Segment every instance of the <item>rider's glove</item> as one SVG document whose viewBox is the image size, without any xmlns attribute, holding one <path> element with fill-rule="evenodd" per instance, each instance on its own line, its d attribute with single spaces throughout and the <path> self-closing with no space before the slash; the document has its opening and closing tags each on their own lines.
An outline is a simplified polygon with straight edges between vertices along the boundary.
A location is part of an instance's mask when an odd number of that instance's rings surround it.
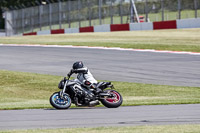
<svg viewBox="0 0 200 133">
<path fill-rule="evenodd" d="M 66 75 L 69 77 L 73 74 L 73 69 Z"/>
<path fill-rule="evenodd" d="M 70 71 L 67 75 L 69 78 L 71 75 Z"/>
</svg>

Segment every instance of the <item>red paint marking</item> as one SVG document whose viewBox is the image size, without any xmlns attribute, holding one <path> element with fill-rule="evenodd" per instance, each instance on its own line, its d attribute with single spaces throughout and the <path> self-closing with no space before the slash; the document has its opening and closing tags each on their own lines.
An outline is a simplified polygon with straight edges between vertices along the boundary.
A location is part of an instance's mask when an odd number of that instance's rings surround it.
<svg viewBox="0 0 200 133">
<path fill-rule="evenodd" d="M 81 33 L 86 32 L 94 32 L 94 27 L 92 26 L 90 27 L 83 27 L 79 28 L 79 32 Z"/>
<path fill-rule="evenodd" d="M 33 32 L 29 33 L 24 33 L 23 36 L 36 35 L 37 35 L 37 32 Z"/>
<path fill-rule="evenodd" d="M 171 20 L 173 21 L 167 21 L 153 22 L 153 28 L 154 30 L 163 29 L 177 29 L 177 27 L 176 20 Z"/>
<path fill-rule="evenodd" d="M 64 34 L 65 30 L 64 32 L 64 29 L 57 29 L 55 30 L 51 30 L 51 34 Z"/>
<path fill-rule="evenodd" d="M 114 31 L 129 31 L 130 29 L 130 28 L 129 24 L 111 24 L 110 26 L 111 32 Z"/>
</svg>

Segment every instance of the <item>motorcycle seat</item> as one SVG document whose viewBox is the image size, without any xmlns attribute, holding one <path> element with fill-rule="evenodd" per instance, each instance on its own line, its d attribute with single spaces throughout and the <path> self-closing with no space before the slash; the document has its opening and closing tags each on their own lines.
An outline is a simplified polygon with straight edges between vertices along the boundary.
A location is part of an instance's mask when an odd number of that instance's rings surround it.
<svg viewBox="0 0 200 133">
<path fill-rule="evenodd" d="M 99 82 L 97 85 L 98 88 L 106 87 L 107 85 L 111 85 L 111 82 Z"/>
</svg>

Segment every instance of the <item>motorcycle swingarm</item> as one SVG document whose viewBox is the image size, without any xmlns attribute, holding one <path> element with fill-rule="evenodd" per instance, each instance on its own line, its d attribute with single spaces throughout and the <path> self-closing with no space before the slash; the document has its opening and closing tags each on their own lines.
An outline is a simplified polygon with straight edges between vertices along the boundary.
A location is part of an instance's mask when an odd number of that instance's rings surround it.
<svg viewBox="0 0 200 133">
<path fill-rule="evenodd" d="M 108 96 L 112 96 L 110 94 L 106 93 L 100 93 L 99 96 L 101 97 Z"/>
</svg>

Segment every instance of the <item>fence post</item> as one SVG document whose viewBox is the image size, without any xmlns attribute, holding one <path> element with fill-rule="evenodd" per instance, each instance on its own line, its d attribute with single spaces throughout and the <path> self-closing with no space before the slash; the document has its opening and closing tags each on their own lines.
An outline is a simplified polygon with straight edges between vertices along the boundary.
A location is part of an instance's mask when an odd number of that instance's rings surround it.
<svg viewBox="0 0 200 133">
<path fill-rule="evenodd" d="M 111 24 L 113 24 L 113 0 L 111 0 L 110 7 L 110 14 L 111 20 Z"/>
<path fill-rule="evenodd" d="M 197 18 L 197 0 L 194 0 L 194 4 L 195 14 L 195 18 Z"/>
<path fill-rule="evenodd" d="M 134 18 L 133 9 L 132 0 L 130 0 L 130 22 L 133 23 L 134 22 Z"/>
<path fill-rule="evenodd" d="M 31 7 L 31 13 L 30 17 L 31 25 L 31 32 L 33 32 L 34 31 L 33 22 L 34 11 L 34 7 Z"/>
<path fill-rule="evenodd" d="M 67 6 L 68 4 L 68 20 L 69 28 L 71 28 L 71 22 L 70 17 L 71 5 L 71 1 L 66 1 L 68 2 Z"/>
<path fill-rule="evenodd" d="M 24 33 L 24 9 L 20 9 L 22 10 L 22 33 Z"/>
<path fill-rule="evenodd" d="M 78 7 L 78 15 L 79 27 L 80 29 L 81 25 L 80 14 L 80 3 L 81 5 L 80 0 L 78 0 L 78 5 L 77 3 Z"/>
<path fill-rule="evenodd" d="M 162 21 L 164 21 L 164 0 L 161 0 L 161 4 L 162 16 Z"/>
<path fill-rule="evenodd" d="M 149 0 L 145 0 L 145 13 L 146 17 L 145 15 L 145 21 L 148 22 L 148 8 L 147 1 Z"/>
<path fill-rule="evenodd" d="M 49 27 L 51 31 L 52 29 L 52 5 L 53 4 L 49 3 Z"/>
<path fill-rule="evenodd" d="M 102 5 L 102 0 L 99 0 L 99 23 L 101 26 L 102 22 L 102 11 L 101 13 Z"/>
<path fill-rule="evenodd" d="M 123 19 L 122 6 L 122 1 L 124 0 L 120 0 L 120 14 L 121 20 L 121 24 L 123 24 Z"/>
<path fill-rule="evenodd" d="M 59 0 L 58 4 L 59 10 L 58 9 L 59 13 L 59 29 L 63 28 L 62 27 L 62 12 L 61 1 Z"/>
<path fill-rule="evenodd" d="M 11 11 L 12 17 L 12 35 L 15 35 L 16 33 L 16 24 L 14 11 L 15 10 Z"/>
<path fill-rule="evenodd" d="M 40 5 L 38 6 L 39 10 L 39 22 L 40 32 L 42 30 L 41 21 L 42 18 L 41 13 L 42 5 Z"/>
<path fill-rule="evenodd" d="M 181 0 L 178 0 L 178 19 L 181 19 Z"/>
<path fill-rule="evenodd" d="M 89 26 L 91 26 L 91 9 L 89 0 L 87 0 L 88 11 L 89 19 Z"/>
</svg>

